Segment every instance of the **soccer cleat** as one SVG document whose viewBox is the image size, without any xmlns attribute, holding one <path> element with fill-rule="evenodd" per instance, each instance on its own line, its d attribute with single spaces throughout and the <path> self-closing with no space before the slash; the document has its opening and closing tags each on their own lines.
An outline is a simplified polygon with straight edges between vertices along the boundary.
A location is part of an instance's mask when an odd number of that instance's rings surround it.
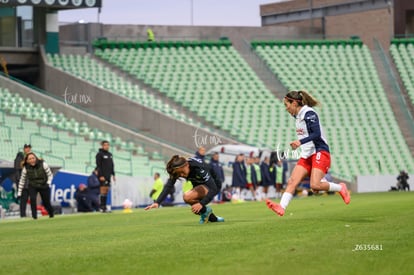
<svg viewBox="0 0 414 275">
<path fill-rule="evenodd" d="M 200 215 L 200 219 L 199 223 L 201 224 L 208 223 L 209 219 L 209 217 L 212 213 L 212 209 L 208 206 L 207 205 L 206 210 L 203 214 Z"/>
<path fill-rule="evenodd" d="M 219 216 L 216 216 L 217 220 L 217 222 L 224 222 L 224 218 Z"/>
<path fill-rule="evenodd" d="M 340 191 L 339 192 L 339 193 L 344 201 L 346 203 L 344 204 L 349 204 L 351 199 L 350 195 L 347 189 L 347 187 L 345 183 L 340 183 L 340 184 L 342 187 Z"/>
<path fill-rule="evenodd" d="M 280 216 L 283 216 L 285 212 L 285 209 L 284 209 L 280 206 L 281 205 L 273 202 L 269 199 L 267 199 L 266 202 L 267 207 L 273 211 Z"/>
</svg>

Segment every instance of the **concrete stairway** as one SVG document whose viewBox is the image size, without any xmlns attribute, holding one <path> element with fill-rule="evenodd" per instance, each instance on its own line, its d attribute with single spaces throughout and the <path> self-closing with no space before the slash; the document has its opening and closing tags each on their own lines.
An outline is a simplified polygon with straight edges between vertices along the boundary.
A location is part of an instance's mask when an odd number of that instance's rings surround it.
<svg viewBox="0 0 414 275">
<path fill-rule="evenodd" d="M 413 157 L 414 157 L 414 123 L 413 116 L 414 110 L 412 105 L 408 99 L 407 95 L 404 95 L 402 82 L 399 79 L 398 74 L 394 65 L 391 60 L 391 58 L 388 50 L 384 51 L 378 43 L 375 48 L 371 50 L 372 57 L 386 95 L 398 123 L 399 127 L 410 150 Z"/>
<path fill-rule="evenodd" d="M 236 34 L 237 35 L 229 35 L 229 39 L 231 40 L 234 47 L 255 72 L 256 74 L 265 85 L 276 97 L 282 100 L 286 93 L 287 93 L 287 89 L 283 86 L 271 70 L 267 66 L 252 50 L 248 42 L 242 37 Z"/>
</svg>

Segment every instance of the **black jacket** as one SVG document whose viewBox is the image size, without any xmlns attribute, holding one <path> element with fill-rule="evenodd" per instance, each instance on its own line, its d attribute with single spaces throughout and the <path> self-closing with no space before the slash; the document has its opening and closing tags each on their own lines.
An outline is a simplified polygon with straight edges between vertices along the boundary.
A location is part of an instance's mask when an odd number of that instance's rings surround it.
<svg viewBox="0 0 414 275">
<path fill-rule="evenodd" d="M 15 158 L 14 163 L 14 169 L 20 171 L 20 173 L 21 173 L 23 166 L 22 168 L 22 163 L 24 159 L 24 153 L 22 152 L 18 152 Z"/>
<path fill-rule="evenodd" d="M 269 165 L 267 163 L 263 162 L 260 166 L 262 175 L 262 185 L 265 186 L 271 186 L 275 183 L 271 181 L 273 180 L 272 179 Z"/>
<path fill-rule="evenodd" d="M 219 180 L 223 183 L 225 179 L 223 168 L 221 164 L 219 162 L 212 159 L 211 158 L 210 166 L 212 170 L 214 170 L 215 173 Z"/>
<path fill-rule="evenodd" d="M 247 184 L 246 173 L 246 167 L 244 163 L 245 162 L 234 162 L 233 165 L 233 170 L 232 187 L 238 187 L 245 188 Z"/>
<path fill-rule="evenodd" d="M 98 178 L 96 174 L 94 173 L 93 173 L 88 177 L 87 182 L 87 187 L 88 189 L 91 193 L 92 194 L 96 196 L 99 196 L 100 192 L 100 183 Z"/>
<path fill-rule="evenodd" d="M 257 186 L 259 183 L 257 177 L 257 173 L 255 168 L 253 164 L 250 164 L 252 165 L 248 165 L 250 166 L 246 168 L 251 170 L 251 178 L 252 182 L 251 183 L 255 186 Z"/>
<path fill-rule="evenodd" d="M 98 177 L 104 176 L 102 177 L 104 177 L 106 181 L 110 182 L 111 178 L 111 176 L 115 176 L 114 166 L 112 154 L 110 152 L 106 151 L 101 148 L 97 154 L 96 157 L 96 165 L 98 172 Z"/>
<path fill-rule="evenodd" d="M 204 185 L 208 188 L 208 192 L 206 196 L 200 200 L 201 205 L 206 205 L 213 200 L 214 196 L 218 194 L 221 189 L 221 181 L 217 177 L 214 171 L 210 166 L 199 159 L 194 158 L 190 158 L 188 161 L 190 168 L 190 173 L 186 179 L 192 183 L 193 187 L 200 185 Z M 165 185 L 162 192 L 157 199 L 156 203 L 160 204 L 166 197 L 170 193 L 172 188 L 174 188 L 174 184 L 176 183 L 177 179 L 172 179 L 170 178 Z"/>
<path fill-rule="evenodd" d="M 14 167 L 15 171 L 13 181 L 18 184 L 19 183 L 23 167 L 22 168 L 22 163 L 24 159 L 25 156 L 23 152 L 18 152 L 15 158 L 14 163 Z M 23 188 L 27 188 L 28 186 L 28 182 L 26 181 Z"/>
</svg>

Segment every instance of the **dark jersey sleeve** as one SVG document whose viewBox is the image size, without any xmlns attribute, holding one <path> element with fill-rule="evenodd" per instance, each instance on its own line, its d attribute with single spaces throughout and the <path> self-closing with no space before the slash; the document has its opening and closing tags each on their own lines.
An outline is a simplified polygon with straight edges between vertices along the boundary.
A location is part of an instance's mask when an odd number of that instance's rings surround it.
<svg viewBox="0 0 414 275">
<path fill-rule="evenodd" d="M 208 167 L 210 170 L 211 175 L 216 185 L 218 190 L 220 191 L 221 190 L 222 182 L 222 181 L 217 173 L 216 173 L 214 168 L 210 165 L 206 165 L 206 169 Z"/>
<path fill-rule="evenodd" d="M 308 137 L 306 137 L 300 140 L 301 144 L 308 143 L 306 142 L 312 141 L 320 137 L 321 137 L 321 132 L 319 120 L 318 116 L 315 112 L 311 111 L 308 111 L 305 115 L 305 119 L 304 119 L 309 133 Z"/>
<path fill-rule="evenodd" d="M 110 160 L 111 158 L 111 175 L 114 176 L 115 176 L 115 165 L 113 160 L 113 156 L 110 152 L 110 158 L 111 156 Z"/>
<path fill-rule="evenodd" d="M 102 166 L 102 157 L 101 153 L 98 152 L 96 155 L 95 160 L 96 158 L 96 166 L 98 173 L 98 177 L 102 176 L 103 175 Z"/>
<path fill-rule="evenodd" d="M 162 191 L 155 202 L 159 204 L 165 200 L 168 195 L 169 194 L 173 192 L 175 187 L 174 186 L 176 182 L 176 180 L 172 179 L 168 179 L 167 183 L 164 186 Z"/>
<path fill-rule="evenodd" d="M 14 168 L 17 170 L 22 170 L 22 164 L 21 166 L 23 159 L 24 161 L 24 154 L 21 152 L 19 152 L 16 156 L 15 160 L 14 161 Z"/>
</svg>

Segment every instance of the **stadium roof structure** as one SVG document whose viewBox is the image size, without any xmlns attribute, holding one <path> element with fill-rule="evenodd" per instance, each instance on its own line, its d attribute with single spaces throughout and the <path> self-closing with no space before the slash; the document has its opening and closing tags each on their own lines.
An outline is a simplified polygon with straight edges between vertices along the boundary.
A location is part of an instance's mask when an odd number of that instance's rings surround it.
<svg viewBox="0 0 414 275">
<path fill-rule="evenodd" d="M 8 7 L 27 6 L 31 6 L 45 8 L 50 8 L 56 10 L 65 9 L 94 8 L 98 8 L 102 7 L 102 0 L 9 0 L 5 1 L 0 1 L 0 7 Z"/>
</svg>

